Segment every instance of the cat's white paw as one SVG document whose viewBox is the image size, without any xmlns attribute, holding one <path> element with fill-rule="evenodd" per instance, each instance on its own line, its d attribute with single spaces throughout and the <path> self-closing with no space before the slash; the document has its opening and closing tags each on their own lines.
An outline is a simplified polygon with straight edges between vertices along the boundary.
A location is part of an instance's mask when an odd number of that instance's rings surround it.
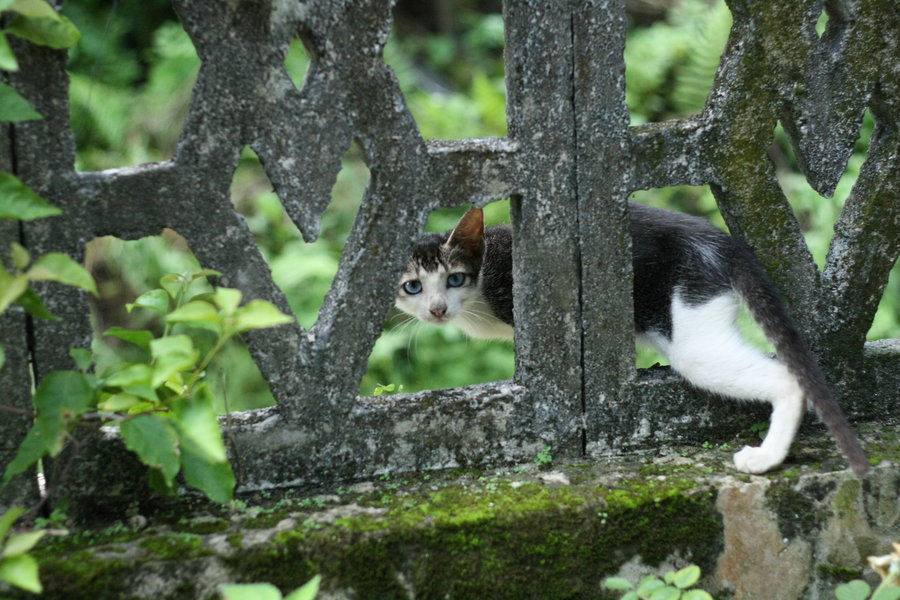
<svg viewBox="0 0 900 600">
<path fill-rule="evenodd" d="M 756 474 L 762 474 L 776 467 L 782 463 L 784 457 L 774 453 L 767 451 L 761 447 L 754 447 L 746 446 L 734 455 L 734 463 L 737 470 L 747 473 Z"/>
</svg>

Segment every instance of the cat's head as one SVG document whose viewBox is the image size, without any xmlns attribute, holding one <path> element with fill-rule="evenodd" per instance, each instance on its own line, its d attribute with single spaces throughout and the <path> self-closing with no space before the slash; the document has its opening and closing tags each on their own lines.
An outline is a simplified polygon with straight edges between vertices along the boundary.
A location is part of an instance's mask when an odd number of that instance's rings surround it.
<svg viewBox="0 0 900 600">
<path fill-rule="evenodd" d="M 466 213 L 449 234 L 426 233 L 414 247 L 413 255 L 401 279 L 395 303 L 400 310 L 428 323 L 442 325 L 465 314 L 482 297 L 477 285 L 484 252 L 484 228 L 483 213 L 481 209 L 473 208 Z"/>
</svg>

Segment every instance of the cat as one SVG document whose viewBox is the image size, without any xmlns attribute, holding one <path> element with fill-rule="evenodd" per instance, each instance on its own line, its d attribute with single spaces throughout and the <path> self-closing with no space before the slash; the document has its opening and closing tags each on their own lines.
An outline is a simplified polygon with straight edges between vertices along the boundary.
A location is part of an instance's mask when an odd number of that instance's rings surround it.
<svg viewBox="0 0 900 600">
<path fill-rule="evenodd" d="M 819 414 L 858 475 L 864 474 L 869 465 L 858 439 L 825 382 L 822 371 L 788 315 L 774 287 L 745 243 L 720 231 L 701 218 L 629 202 L 629 214 L 633 256 L 635 329 L 638 340 L 651 344 L 668 358 L 672 368 L 695 387 L 729 398 L 770 402 L 773 406 L 769 430 L 759 447 L 746 446 L 733 456 L 736 470 L 759 475 L 783 464 L 809 401 Z M 422 321 L 440 326 L 452 323 L 472 337 L 513 339 L 512 256 L 512 226 L 498 225 L 485 228 L 482 209 L 471 208 L 449 233 L 426 233 L 415 246 L 397 292 L 395 304 L 402 311 Z M 748 345 L 737 329 L 735 320 L 741 299 L 776 348 L 777 360 Z"/>
</svg>

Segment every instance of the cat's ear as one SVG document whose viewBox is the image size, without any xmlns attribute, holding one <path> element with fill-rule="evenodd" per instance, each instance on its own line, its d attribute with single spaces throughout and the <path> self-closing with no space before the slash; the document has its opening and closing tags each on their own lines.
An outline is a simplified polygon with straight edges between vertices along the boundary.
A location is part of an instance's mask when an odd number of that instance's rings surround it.
<svg viewBox="0 0 900 600">
<path fill-rule="evenodd" d="M 484 241 L 483 237 L 484 227 L 483 211 L 479 208 L 470 208 L 461 218 L 451 233 L 447 241 L 447 245 L 459 247 L 474 256 L 479 256 L 483 253 L 484 247 Z"/>
</svg>

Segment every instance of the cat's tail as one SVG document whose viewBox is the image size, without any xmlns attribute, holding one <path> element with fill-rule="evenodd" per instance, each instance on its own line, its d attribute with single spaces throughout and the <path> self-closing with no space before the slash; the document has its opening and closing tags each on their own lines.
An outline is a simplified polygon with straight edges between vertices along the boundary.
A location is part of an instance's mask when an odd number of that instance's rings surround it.
<svg viewBox="0 0 900 600">
<path fill-rule="evenodd" d="M 733 285 L 748 306 L 751 313 L 773 345 L 780 360 L 797 380 L 807 399 L 813 406 L 828 429 L 834 437 L 839 448 L 847 457 L 854 472 L 861 477 L 868 470 L 869 464 L 859 440 L 826 382 L 824 375 L 817 361 L 805 343 L 796 325 L 790 317 L 773 285 L 748 247 L 735 239 L 736 264 L 740 267 L 733 273 Z"/>
</svg>

